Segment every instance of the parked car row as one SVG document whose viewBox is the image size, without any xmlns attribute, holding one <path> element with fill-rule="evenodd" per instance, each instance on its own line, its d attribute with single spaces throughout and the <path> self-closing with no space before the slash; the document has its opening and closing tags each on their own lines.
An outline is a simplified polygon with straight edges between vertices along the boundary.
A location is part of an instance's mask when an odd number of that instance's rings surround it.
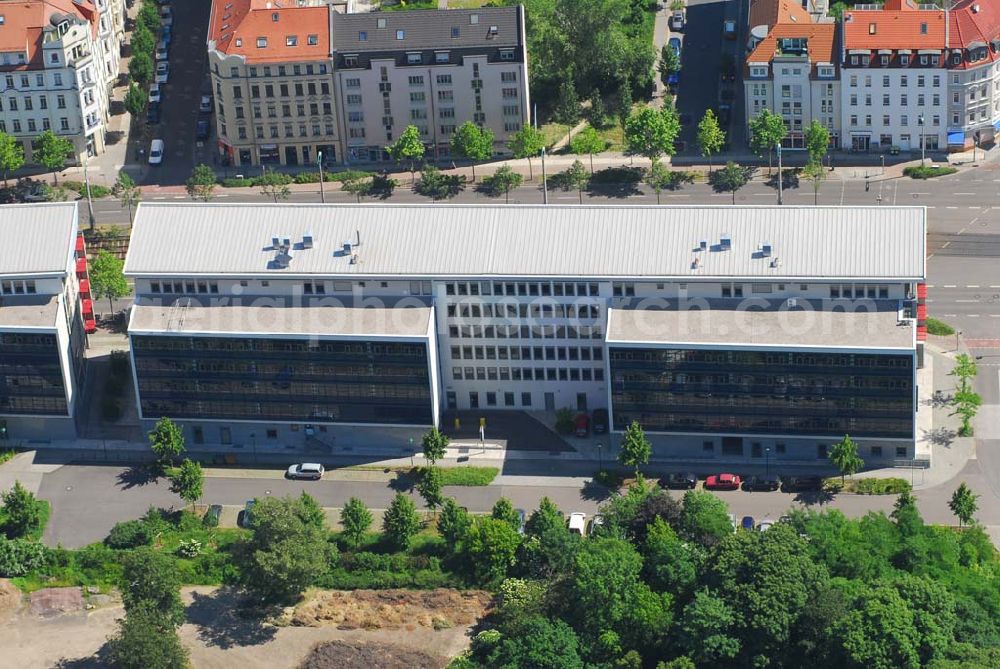
<svg viewBox="0 0 1000 669">
<path fill-rule="evenodd" d="M 607 432 L 609 427 L 609 415 L 607 409 L 595 409 L 591 414 L 581 413 L 576 416 L 574 420 L 574 432 L 577 437 L 585 437 L 592 432 L 594 434 L 603 434 Z"/>
<path fill-rule="evenodd" d="M 736 514 L 730 513 L 729 518 L 731 524 L 734 532 L 741 530 L 754 531 L 766 531 L 770 529 L 777 523 L 782 523 L 790 521 L 790 517 L 786 515 L 781 516 L 777 521 L 773 521 L 765 519 L 758 522 L 751 516 L 743 516 L 738 522 Z"/>
<path fill-rule="evenodd" d="M 819 491 L 823 486 L 823 478 L 816 476 L 797 476 L 781 477 L 771 474 L 744 477 L 731 473 L 720 473 L 707 476 L 704 482 L 704 489 L 723 491 L 740 489 L 751 492 L 771 492 L 775 491 L 796 492 Z M 665 488 L 678 490 L 693 489 L 697 487 L 699 479 L 698 475 L 692 472 L 674 472 L 661 478 L 660 483 Z"/>
</svg>

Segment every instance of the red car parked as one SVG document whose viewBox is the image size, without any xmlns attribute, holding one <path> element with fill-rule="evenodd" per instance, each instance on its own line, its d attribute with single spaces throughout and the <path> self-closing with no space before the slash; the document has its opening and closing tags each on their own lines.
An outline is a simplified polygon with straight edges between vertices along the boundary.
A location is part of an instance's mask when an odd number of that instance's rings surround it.
<svg viewBox="0 0 1000 669">
<path fill-rule="evenodd" d="M 742 482 L 739 475 L 727 473 L 708 476 L 705 481 L 704 488 L 711 490 L 738 490 Z"/>
</svg>

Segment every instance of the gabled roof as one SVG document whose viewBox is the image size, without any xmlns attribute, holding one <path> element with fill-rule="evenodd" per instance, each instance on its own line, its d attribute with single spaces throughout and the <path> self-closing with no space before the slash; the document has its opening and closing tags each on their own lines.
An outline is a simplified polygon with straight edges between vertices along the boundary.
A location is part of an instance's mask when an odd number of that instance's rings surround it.
<svg viewBox="0 0 1000 669">
<path fill-rule="evenodd" d="M 752 0 L 749 13 L 749 26 L 752 28 L 763 25 L 770 28 L 779 23 L 790 23 L 804 25 L 811 23 L 811 18 L 808 12 L 799 3 L 792 0 Z"/>
<path fill-rule="evenodd" d="M 437 48 L 442 49 L 481 46 L 487 45 L 500 47 L 520 45 L 519 7 L 483 8 L 469 10 L 461 9 L 345 14 L 334 14 L 332 18 L 332 48 L 341 53 Z M 402 39 L 397 39 L 397 31 L 403 31 Z M 380 28 L 379 23 L 384 21 L 385 25 Z M 360 39 L 362 31 L 365 39 Z"/>
<path fill-rule="evenodd" d="M 21 0 L 0 2 L 0 13 L 3 17 L 3 22 L 0 26 L 0 52 L 26 52 L 26 63 L 13 66 L 5 66 L 4 69 L 23 69 L 33 66 L 42 66 L 42 50 L 43 28 L 55 26 L 53 19 L 62 16 L 77 18 L 90 25 L 91 35 L 96 37 L 98 33 L 98 14 L 92 0 Z"/>
<path fill-rule="evenodd" d="M 21 204 L 0 206 L 0 277 L 52 275 L 64 274 L 75 248 L 78 221 L 76 203 L 62 203 Z"/>
<path fill-rule="evenodd" d="M 231 55 L 243 56 L 248 63 L 323 60 L 329 56 L 329 18 L 330 8 L 326 4 L 301 6 L 270 0 L 213 0 L 209 26 L 208 39 L 218 51 Z M 258 38 L 266 38 L 266 46 L 258 47 Z M 315 36 L 315 44 L 309 44 L 309 35 Z"/>
<path fill-rule="evenodd" d="M 904 2 L 900 10 L 850 10 L 845 12 L 844 31 L 844 46 L 845 50 L 862 49 L 874 51 L 881 49 L 909 49 L 913 50 L 926 49 L 944 50 L 945 46 L 945 13 L 940 10 L 919 10 L 908 7 Z"/>
<path fill-rule="evenodd" d="M 752 53 L 747 58 L 747 62 L 753 62 L 757 63 L 770 62 L 776 54 L 778 40 L 784 38 L 805 38 L 807 42 L 807 47 L 809 59 L 812 64 L 821 63 L 836 63 L 838 59 L 835 49 L 836 25 L 831 23 L 801 25 L 793 24 L 779 24 L 773 27 L 765 38 L 759 42 Z"/>
<path fill-rule="evenodd" d="M 978 46 L 987 46 L 1000 37 L 1000 7 L 997 0 L 961 0 L 950 10 L 950 22 L 949 49 L 969 49 L 978 42 Z M 968 64 L 963 58 L 962 67 L 970 66 L 974 67 L 984 63 L 997 60 L 1000 56 L 993 48 L 986 48 L 987 59 Z"/>
<path fill-rule="evenodd" d="M 428 278 L 453 276 L 639 278 L 709 279 L 719 277 L 822 279 L 874 278 L 916 280 L 924 276 L 925 209 L 921 207 L 586 206 L 368 205 L 140 203 L 124 268 L 127 275 L 153 277 L 236 276 L 270 278 L 394 276 Z M 285 264 L 271 242 L 274 237 L 291 240 L 291 259 Z M 731 235 L 731 248 L 725 251 L 718 246 L 724 233 Z M 759 251 L 762 244 L 771 243 L 774 255 L 765 258 Z M 344 253 L 344 241 L 355 244 L 359 235 L 361 244 Z M 309 249 L 302 242 L 307 234 L 312 235 Z M 695 250 L 705 240 L 706 251 Z"/>
</svg>

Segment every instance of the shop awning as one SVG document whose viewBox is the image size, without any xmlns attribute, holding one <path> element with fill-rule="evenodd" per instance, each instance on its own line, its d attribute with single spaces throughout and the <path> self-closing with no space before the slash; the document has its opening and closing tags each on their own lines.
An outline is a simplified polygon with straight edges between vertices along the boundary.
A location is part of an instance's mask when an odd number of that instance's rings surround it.
<svg viewBox="0 0 1000 669">
<path fill-rule="evenodd" d="M 949 145 L 964 145 L 965 141 L 965 135 L 964 131 L 959 131 L 957 132 L 949 132 L 947 136 L 947 141 Z"/>
</svg>

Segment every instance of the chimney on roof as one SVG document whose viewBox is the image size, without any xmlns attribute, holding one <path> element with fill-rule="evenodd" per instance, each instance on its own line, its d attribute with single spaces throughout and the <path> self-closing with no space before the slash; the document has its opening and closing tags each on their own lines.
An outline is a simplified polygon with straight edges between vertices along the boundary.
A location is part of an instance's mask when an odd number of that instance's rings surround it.
<svg viewBox="0 0 1000 669">
<path fill-rule="evenodd" d="M 973 4 L 971 8 L 972 12 L 975 13 L 979 13 L 980 9 L 980 5 L 978 4 Z"/>
</svg>

